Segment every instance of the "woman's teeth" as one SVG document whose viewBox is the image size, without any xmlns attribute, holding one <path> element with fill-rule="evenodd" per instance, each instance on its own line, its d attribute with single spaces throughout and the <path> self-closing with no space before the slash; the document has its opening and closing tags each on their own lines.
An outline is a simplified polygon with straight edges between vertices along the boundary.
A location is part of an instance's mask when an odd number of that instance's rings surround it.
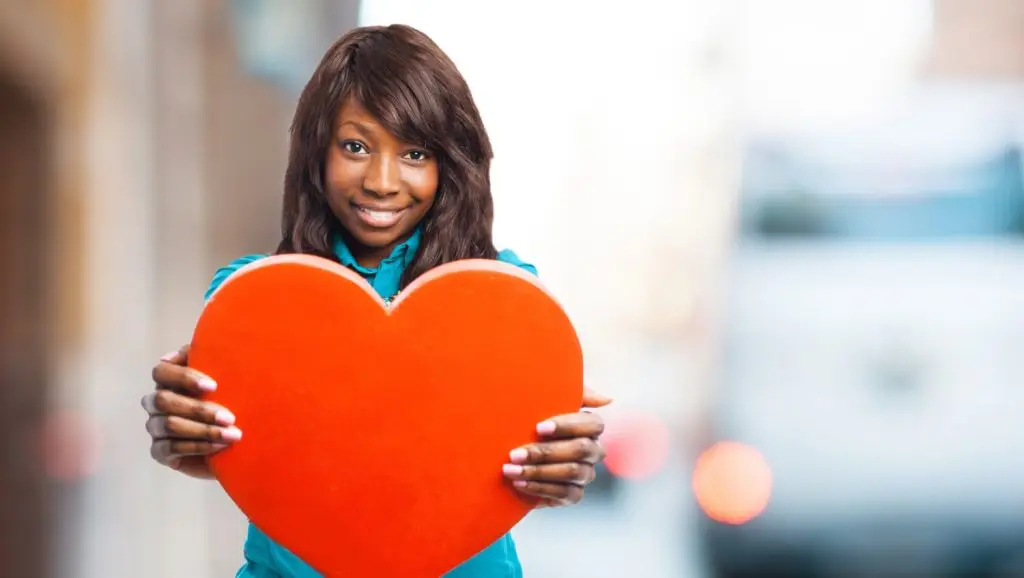
<svg viewBox="0 0 1024 578">
<path fill-rule="evenodd" d="M 363 218 L 363 220 L 372 226 L 383 227 L 391 226 L 397 222 L 403 210 L 386 211 L 366 209 L 367 208 L 357 207 L 357 211 Z"/>
</svg>

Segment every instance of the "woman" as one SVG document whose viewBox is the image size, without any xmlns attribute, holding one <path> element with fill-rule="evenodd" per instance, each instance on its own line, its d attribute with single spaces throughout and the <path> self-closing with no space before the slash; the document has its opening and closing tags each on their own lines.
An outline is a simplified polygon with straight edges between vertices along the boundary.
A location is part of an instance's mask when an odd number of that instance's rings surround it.
<svg viewBox="0 0 1024 578">
<path fill-rule="evenodd" d="M 496 251 L 492 241 L 493 204 L 488 176 L 493 150 L 466 82 L 448 57 L 424 34 L 408 26 L 358 28 L 341 37 L 327 52 L 300 97 L 292 126 L 289 162 L 285 177 L 281 241 L 275 252 L 313 254 L 340 262 L 361 274 L 386 301 L 421 274 L 441 264 L 468 258 L 498 259 L 537 273 L 511 251 Z M 243 439 L 230 410 L 199 401 L 200 394 L 216 388 L 215 376 L 205 376 L 187 368 L 188 346 L 161 359 L 152 372 L 157 388 L 143 399 L 154 460 L 192 477 L 211 478 L 205 457 Z M 604 428 L 600 416 L 583 411 L 544 421 L 536 427 L 542 441 L 511 450 L 503 472 L 519 492 L 540 498 L 543 507 L 577 504 L 604 454 L 596 441 Z M 236 576 L 247 578 L 319 576 L 314 570 L 251 525 L 245 547 L 246 562 Z M 506 536 L 447 575 L 452 578 L 511 578 L 523 575 L 511 536 Z M 207 297 L 235 270 L 267 255 L 250 255 L 236 260 L 215 273 Z M 611 400 L 588 392 L 583 407 L 600 407 Z"/>
</svg>

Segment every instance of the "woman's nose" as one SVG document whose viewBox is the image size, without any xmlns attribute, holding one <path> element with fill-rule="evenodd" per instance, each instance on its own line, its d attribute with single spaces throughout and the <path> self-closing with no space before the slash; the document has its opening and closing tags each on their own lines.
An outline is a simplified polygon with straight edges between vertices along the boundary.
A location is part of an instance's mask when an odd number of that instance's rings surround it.
<svg viewBox="0 0 1024 578">
<path fill-rule="evenodd" d="M 387 196 L 397 194 L 401 187 L 401 181 L 400 168 L 396 159 L 392 159 L 389 155 L 374 154 L 371 159 L 363 184 L 365 190 L 378 196 Z"/>
</svg>

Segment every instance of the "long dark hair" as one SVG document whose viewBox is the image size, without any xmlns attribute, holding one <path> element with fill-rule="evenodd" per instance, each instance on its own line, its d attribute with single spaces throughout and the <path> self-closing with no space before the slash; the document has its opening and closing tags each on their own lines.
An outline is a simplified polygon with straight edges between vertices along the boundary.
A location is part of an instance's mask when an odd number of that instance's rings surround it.
<svg viewBox="0 0 1024 578">
<path fill-rule="evenodd" d="M 490 185 L 491 144 L 467 83 L 448 56 L 426 35 L 410 26 L 396 25 L 385 27 L 361 27 L 348 32 L 330 47 L 302 92 L 292 124 L 289 160 L 285 176 L 282 219 L 282 238 L 276 252 L 313 254 L 334 260 L 333 236 L 342 227 L 328 207 L 324 185 L 325 156 L 335 136 L 335 122 L 340 107 L 347 98 L 354 98 L 396 137 L 430 150 L 439 163 L 439 181 L 434 204 L 422 222 L 423 240 L 413 261 L 402 278 L 402 287 L 432 268 L 445 263 L 468 258 L 494 259 L 498 255 L 492 241 L 493 202 Z"/>
</svg>

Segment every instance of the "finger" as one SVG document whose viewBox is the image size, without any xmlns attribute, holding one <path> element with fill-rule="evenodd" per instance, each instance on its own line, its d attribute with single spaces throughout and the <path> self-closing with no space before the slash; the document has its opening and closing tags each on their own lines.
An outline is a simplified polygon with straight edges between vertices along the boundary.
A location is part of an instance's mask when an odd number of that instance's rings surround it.
<svg viewBox="0 0 1024 578">
<path fill-rule="evenodd" d="M 150 415 L 170 415 L 206 424 L 225 426 L 232 426 L 236 419 L 230 411 L 216 404 L 196 399 L 168 389 L 160 389 L 145 396 L 142 401 L 142 405 Z"/>
<path fill-rule="evenodd" d="M 162 360 L 153 367 L 152 378 L 158 388 L 181 390 L 195 396 L 197 396 L 216 390 L 216 384 L 213 379 L 196 370 L 177 363 Z"/>
<path fill-rule="evenodd" d="M 578 412 L 554 417 L 538 424 L 536 433 L 547 439 L 562 439 L 584 437 L 598 438 L 604 432 L 604 420 L 600 415 L 588 412 Z"/>
<path fill-rule="evenodd" d="M 191 477 L 202 479 L 216 479 L 210 468 L 206 456 L 183 456 L 174 458 L 166 465 L 175 470 Z"/>
<path fill-rule="evenodd" d="M 187 365 L 190 345 L 186 344 L 177 350 L 168 353 L 161 357 L 160 360 L 166 362 L 176 365 L 184 366 Z"/>
<path fill-rule="evenodd" d="M 604 456 L 604 450 L 598 442 L 588 437 L 583 437 L 570 440 L 563 440 L 530 444 L 510 451 L 510 459 L 512 464 L 521 465 L 534 464 L 552 464 L 572 462 L 595 464 L 603 460 Z"/>
<path fill-rule="evenodd" d="M 193 456 L 203 456 L 210 455 L 228 447 L 227 444 L 193 440 L 184 440 L 165 439 L 155 441 L 151 446 L 151 456 L 158 462 L 166 466 L 181 465 L 181 459 Z"/>
<path fill-rule="evenodd" d="M 149 415 L 153 415 L 159 413 L 155 406 L 155 402 L 156 392 L 152 392 L 142 397 L 141 402 L 142 407 Z"/>
<path fill-rule="evenodd" d="M 606 406 L 612 403 L 613 399 L 598 393 L 589 388 L 585 388 L 582 403 L 582 408 L 598 408 Z"/>
<path fill-rule="evenodd" d="M 535 505 L 535 509 L 554 508 L 562 507 L 566 506 L 573 505 L 570 501 L 563 499 L 552 499 L 538 499 Z"/>
<path fill-rule="evenodd" d="M 193 440 L 208 441 L 218 443 L 232 443 L 240 440 L 242 436 L 241 430 L 233 426 L 223 428 L 182 418 L 177 416 L 156 415 L 150 417 L 146 423 L 146 431 L 155 439 L 170 438 L 180 440 Z"/>
<path fill-rule="evenodd" d="M 507 464 L 503 466 L 503 474 L 510 479 L 526 480 L 586 486 L 595 479 L 596 471 L 592 464 L 577 462 L 568 462 L 567 463 L 536 465 L 529 465 Z"/>
<path fill-rule="evenodd" d="M 579 502 L 583 498 L 584 492 L 583 488 L 577 485 L 540 482 L 521 480 L 513 481 L 513 486 L 519 491 L 524 494 L 540 498 L 545 500 L 568 504 L 574 504 Z"/>
</svg>

